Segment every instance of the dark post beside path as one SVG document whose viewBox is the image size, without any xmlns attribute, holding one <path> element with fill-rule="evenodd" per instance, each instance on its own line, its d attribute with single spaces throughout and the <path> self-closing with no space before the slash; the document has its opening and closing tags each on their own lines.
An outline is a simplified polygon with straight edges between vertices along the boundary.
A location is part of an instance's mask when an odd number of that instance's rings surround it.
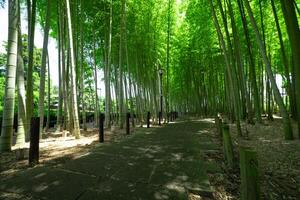
<svg viewBox="0 0 300 200">
<path fill-rule="evenodd" d="M 162 116 L 162 112 L 159 112 L 159 125 L 161 125 L 161 122 L 162 118 L 161 120 Z"/>
<path fill-rule="evenodd" d="M 219 134 L 221 138 L 221 140 L 223 136 L 222 131 L 222 122 L 221 118 L 217 115 L 215 118 L 215 122 L 218 134 Z"/>
<path fill-rule="evenodd" d="M 38 164 L 39 160 L 39 140 L 40 134 L 39 136 L 40 124 L 40 119 L 39 117 L 35 117 L 31 119 L 30 136 L 30 141 L 29 158 L 29 165 L 33 166 L 37 164 Z"/>
<path fill-rule="evenodd" d="M 162 82 L 163 69 L 159 69 L 160 85 L 160 105 L 159 120 L 159 125 L 161 125 L 162 118 L 163 116 L 162 117 L 163 113 L 163 92 L 162 88 L 163 80 Z"/>
<path fill-rule="evenodd" d="M 130 113 L 127 113 L 126 118 L 126 133 L 127 135 L 130 134 Z"/>
<path fill-rule="evenodd" d="M 150 112 L 148 112 L 147 115 L 147 128 L 150 128 Z"/>
<path fill-rule="evenodd" d="M 100 113 L 99 122 L 99 142 L 102 143 L 104 142 L 104 123 L 105 117 L 103 113 Z"/>
<path fill-rule="evenodd" d="M 1 137 L 2 125 L 2 118 L 0 118 L 0 135 Z"/>
<path fill-rule="evenodd" d="M 175 117 L 174 116 L 175 112 L 173 110 L 170 115 L 171 115 L 171 122 L 175 121 Z"/>
<path fill-rule="evenodd" d="M 225 159 L 227 163 L 227 165 L 231 168 L 235 167 L 234 166 L 234 161 L 233 146 L 231 138 L 230 133 L 229 125 L 224 123 L 223 126 L 223 132 L 222 130 L 223 136 L 223 146 Z"/>
<path fill-rule="evenodd" d="M 240 147 L 240 165 L 241 185 L 241 199 L 244 200 L 257 200 L 261 199 L 260 196 L 259 178 L 258 165 L 257 155 L 256 151 L 253 150 L 248 147 Z"/>
</svg>

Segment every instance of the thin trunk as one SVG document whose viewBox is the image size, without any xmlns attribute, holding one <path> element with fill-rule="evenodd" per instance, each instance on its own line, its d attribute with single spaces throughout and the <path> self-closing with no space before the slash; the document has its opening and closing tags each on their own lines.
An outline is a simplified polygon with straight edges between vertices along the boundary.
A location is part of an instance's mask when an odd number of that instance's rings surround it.
<svg viewBox="0 0 300 200">
<path fill-rule="evenodd" d="M 260 123 L 262 122 L 261 113 L 260 103 L 258 89 L 256 75 L 255 64 L 252 47 L 251 41 L 249 33 L 248 25 L 246 19 L 245 12 L 242 0 L 238 0 L 238 5 L 242 20 L 244 33 L 246 38 L 247 47 L 247 51 L 249 56 L 249 76 L 250 78 L 252 91 L 253 95 L 255 112 L 256 116 L 256 120 Z"/>
<path fill-rule="evenodd" d="M 73 72 L 71 68 L 71 60 L 70 62 L 71 56 L 71 51 L 69 43 L 68 42 L 67 59 L 67 69 L 66 76 L 67 74 L 66 81 L 67 81 L 66 84 L 67 98 L 68 116 L 68 128 L 70 133 L 73 133 L 74 129 L 74 107 L 73 103 L 72 86 L 72 78 L 74 73 Z"/>
<path fill-rule="evenodd" d="M 273 75 L 273 73 L 269 59 L 266 52 L 265 46 L 261 37 L 259 33 L 258 27 L 254 18 L 253 13 L 248 0 L 243 0 L 245 1 L 245 5 L 253 28 L 256 36 L 257 43 L 261 52 L 265 66 L 266 66 L 266 70 L 269 80 L 270 78 L 271 85 L 277 105 L 279 106 L 280 112 L 283 118 L 283 122 L 284 128 L 285 139 L 293 139 L 293 132 L 289 116 L 284 104 L 283 100 L 281 96 L 278 88 L 276 84 L 276 81 Z"/>
<path fill-rule="evenodd" d="M 292 51 L 294 67 L 295 85 L 296 107 L 297 113 L 298 131 L 299 139 L 300 137 L 300 33 L 299 26 L 296 14 L 294 5 L 292 1 L 281 0 L 281 3 L 284 16 L 286 24 L 290 42 L 291 47 Z"/>
<path fill-rule="evenodd" d="M 289 97 L 289 104 L 291 113 L 294 118 L 296 117 L 296 107 L 294 101 L 294 94 L 292 90 L 291 82 L 290 78 L 289 67 L 288 61 L 285 49 L 284 43 L 282 38 L 282 34 L 280 26 L 278 19 L 278 17 L 275 5 L 274 0 L 271 0 L 271 3 L 274 16 L 275 20 L 275 22 L 278 34 L 278 38 L 279 38 L 281 54 L 284 67 L 284 71 L 285 77 L 287 84 L 287 93 Z"/>
<path fill-rule="evenodd" d="M 46 131 L 49 130 L 50 124 L 50 108 L 51 94 L 51 90 L 50 86 L 51 88 L 50 77 L 50 70 L 49 55 L 47 50 L 47 61 L 48 71 L 47 69 L 48 73 L 47 71 L 48 78 L 47 79 L 48 83 L 48 87 L 47 90 L 48 88 L 47 99 L 48 97 L 47 102 L 47 116 L 46 127 Z"/>
<path fill-rule="evenodd" d="M 58 90 L 59 88 L 58 95 L 58 101 L 57 118 L 56 129 L 57 131 L 61 131 L 62 125 L 62 119 L 63 93 L 63 87 L 62 68 L 62 47 L 61 49 L 62 43 L 62 39 L 61 30 L 62 32 L 61 25 L 61 17 L 60 13 L 61 9 L 61 5 L 58 1 L 58 5 L 57 16 L 58 16 L 57 21 L 58 43 L 58 79 L 59 83 Z"/>
<path fill-rule="evenodd" d="M 25 143 L 25 133 L 27 133 L 26 128 L 26 93 L 25 89 L 24 72 L 24 63 L 22 54 L 23 48 L 22 43 L 21 26 L 21 22 L 19 17 L 18 37 L 18 47 L 17 68 L 17 80 L 18 100 L 18 126 L 17 131 L 18 129 L 16 140 L 16 146 L 19 148 L 23 148 Z M 18 14 L 19 16 L 20 18 L 20 14 Z"/>
<path fill-rule="evenodd" d="M 98 75 L 97 71 L 96 56 L 96 44 L 95 31 L 93 27 L 93 55 L 94 71 L 94 76 L 95 84 L 94 82 L 95 90 L 95 112 L 94 110 L 95 124 L 97 128 L 99 124 L 98 116 L 99 112 L 99 103 L 97 90 L 98 88 Z"/>
<path fill-rule="evenodd" d="M 64 112 L 63 116 L 64 122 L 64 127 L 62 127 L 66 130 L 68 126 L 69 122 L 69 118 L 68 99 L 68 93 L 69 95 L 68 88 L 68 66 L 66 69 L 66 56 L 65 47 L 66 39 L 65 41 L 66 34 L 66 30 L 65 21 L 61 16 L 60 20 L 61 18 L 61 46 L 62 70 L 62 84 L 63 96 Z M 70 56 L 67 56 L 67 61 L 69 57 Z M 61 11 L 63 10 L 62 8 Z M 67 55 L 69 55 L 68 53 Z"/>
<path fill-rule="evenodd" d="M 43 47 L 42 54 L 42 59 L 40 75 L 40 79 L 39 96 L 39 102 L 38 107 L 39 111 L 40 123 L 40 134 L 41 136 L 43 132 L 44 114 L 44 108 L 45 88 L 45 83 L 46 65 L 47 51 L 48 45 L 49 31 L 50 25 L 51 5 L 51 0 L 47 0 L 46 16 L 46 20 L 45 24 L 44 33 Z"/>
<path fill-rule="evenodd" d="M 17 58 L 18 48 L 18 24 L 19 14 L 18 10 L 19 2 L 18 0 L 9 0 L 8 3 L 8 16 L 9 20 L 8 27 L 8 38 L 7 57 L 5 89 L 4 105 L 3 110 L 2 129 L 0 139 L 0 152 L 10 151 L 11 150 L 13 130 L 14 114 L 15 89 L 16 75 Z"/>
<path fill-rule="evenodd" d="M 72 134 L 75 135 L 75 138 L 78 139 L 80 138 L 80 130 L 78 114 L 77 99 L 76 76 L 75 69 L 76 68 L 75 64 L 75 60 L 73 44 L 72 24 L 70 7 L 69 0 L 66 0 L 67 13 L 68 25 L 69 40 L 70 52 L 70 60 L 71 66 L 70 64 L 71 72 L 71 89 L 72 101 L 73 113 L 73 118 L 74 128 Z"/>
<path fill-rule="evenodd" d="M 225 61 L 226 65 L 226 70 L 228 77 L 229 84 L 230 90 L 230 96 L 234 103 L 234 107 L 233 109 L 237 126 L 237 131 L 239 136 L 243 135 L 242 134 L 240 122 L 240 115 L 239 106 L 240 104 L 239 99 L 238 90 L 236 82 L 236 75 L 234 65 L 235 62 L 233 60 L 232 45 L 231 45 L 229 33 L 225 17 L 222 14 L 223 18 L 223 21 L 226 28 L 225 29 L 228 42 L 229 49 L 227 49 L 225 43 L 217 17 L 215 11 L 212 0 L 210 0 L 211 11 L 212 11 L 214 21 L 216 30 L 217 30 L 221 48 L 223 51 Z M 220 9 L 220 10 L 223 14 L 222 7 L 219 3 Z"/>
<path fill-rule="evenodd" d="M 166 99 L 165 97 L 166 105 L 166 118 L 168 122 L 169 120 L 168 116 L 167 118 L 169 111 L 169 97 L 170 93 L 169 82 L 170 58 L 170 45 L 171 27 L 171 0 L 168 0 L 168 15 L 167 36 L 167 78 L 166 76 L 167 80 Z"/>
<path fill-rule="evenodd" d="M 119 123 L 120 129 L 122 129 L 124 124 L 124 99 L 123 80 L 123 60 L 124 44 L 123 46 L 124 40 L 124 32 L 127 30 L 124 30 L 125 26 L 125 17 L 126 13 L 125 9 L 126 5 L 126 0 L 122 0 L 121 3 L 121 20 L 120 25 L 121 23 L 120 30 L 120 36 L 119 55 L 119 88 Z"/>
<path fill-rule="evenodd" d="M 105 123 L 108 128 L 110 128 L 111 124 L 111 122 L 110 115 L 112 114 L 111 110 L 112 106 L 111 101 L 111 91 L 110 87 L 111 75 L 111 54 L 112 44 L 111 46 L 112 40 L 112 13 L 113 1 L 111 0 L 110 3 L 110 8 L 109 27 L 108 41 L 107 58 L 107 63 L 105 67 L 105 120 L 106 118 Z"/>
<path fill-rule="evenodd" d="M 30 124 L 33 113 L 34 108 L 33 107 L 33 69 L 34 49 L 35 28 L 36 14 L 36 0 L 32 0 L 32 5 L 30 0 L 27 0 L 28 14 L 28 61 L 27 78 L 26 99 L 26 109 L 27 113 L 26 114 L 27 120 L 26 129 L 29 131 Z M 27 132 L 26 135 L 26 141 L 30 140 L 29 139 L 29 132 Z"/>
<path fill-rule="evenodd" d="M 247 115 L 248 123 L 254 124 L 253 123 L 253 113 L 251 104 L 250 99 L 250 97 L 248 93 L 248 89 L 246 85 L 246 79 L 244 73 L 244 66 L 242 60 L 242 56 L 240 52 L 241 52 L 240 41 L 238 30 L 236 24 L 232 7 L 231 0 L 229 0 L 227 1 L 229 12 L 229 16 L 230 14 L 232 28 L 234 41 L 234 47 L 237 64 L 237 70 L 239 79 L 241 83 L 240 88 L 240 92 L 241 90 L 243 104 L 246 104 L 247 111 Z M 246 102 L 243 101 L 245 100 Z"/>
<path fill-rule="evenodd" d="M 85 76 L 84 63 L 84 28 L 83 23 L 84 19 L 83 10 L 83 0 L 80 0 L 81 7 L 81 11 L 80 28 L 80 48 L 81 46 L 80 53 L 81 57 L 80 62 L 80 72 L 81 70 L 80 77 L 80 82 L 81 88 L 80 86 L 81 92 L 81 98 L 82 114 L 83 126 L 83 130 L 87 130 L 86 116 L 85 93 L 84 74 Z M 98 121 L 96 116 L 95 115 L 96 122 Z M 97 112 L 96 110 L 95 112 Z"/>
</svg>

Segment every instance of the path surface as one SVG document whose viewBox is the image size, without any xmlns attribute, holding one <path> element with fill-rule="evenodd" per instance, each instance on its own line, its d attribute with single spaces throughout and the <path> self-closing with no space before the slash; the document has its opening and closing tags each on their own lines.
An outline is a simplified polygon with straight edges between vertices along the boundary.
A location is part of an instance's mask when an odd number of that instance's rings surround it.
<svg viewBox="0 0 300 200">
<path fill-rule="evenodd" d="M 23 171 L 18 173 L 13 177 L 6 180 L 1 180 L 0 185 L 0 192 L 10 194 L 10 199 L 37 199 L 90 200 L 94 199 L 107 200 L 117 200 L 126 199 L 130 200 L 139 199 L 188 199 L 188 191 L 205 191 L 210 190 L 210 187 L 206 171 L 212 165 L 202 160 L 201 152 L 204 150 L 214 149 L 214 146 L 201 135 L 208 131 L 211 123 L 203 121 L 181 121 L 161 128 L 140 129 L 131 136 L 119 142 L 110 144 L 101 144 L 88 154 L 81 157 L 75 160 L 71 160 L 60 166 L 53 167 L 41 166 Z"/>
</svg>

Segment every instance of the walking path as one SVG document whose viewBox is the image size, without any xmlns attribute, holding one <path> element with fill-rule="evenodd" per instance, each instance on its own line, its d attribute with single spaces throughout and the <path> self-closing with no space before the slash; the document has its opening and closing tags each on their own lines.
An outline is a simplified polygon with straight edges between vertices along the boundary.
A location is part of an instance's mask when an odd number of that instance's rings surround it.
<svg viewBox="0 0 300 200">
<path fill-rule="evenodd" d="M 204 121 L 194 121 L 186 120 L 167 125 L 161 128 L 139 129 L 131 136 L 119 142 L 108 144 L 101 144 L 88 154 L 81 157 L 75 160 L 68 161 L 60 166 L 54 167 L 40 166 L 17 173 L 14 177 L 0 181 L 0 192 L 10 193 L 10 199 L 26 199 L 81 200 L 85 199 L 116 200 L 126 199 L 130 200 L 147 199 L 169 199 L 173 200 L 180 199 L 188 199 L 188 191 L 211 191 L 206 171 L 213 166 L 202 159 L 201 152 L 215 148 L 206 137 L 200 136 L 207 131 L 212 124 Z"/>
</svg>

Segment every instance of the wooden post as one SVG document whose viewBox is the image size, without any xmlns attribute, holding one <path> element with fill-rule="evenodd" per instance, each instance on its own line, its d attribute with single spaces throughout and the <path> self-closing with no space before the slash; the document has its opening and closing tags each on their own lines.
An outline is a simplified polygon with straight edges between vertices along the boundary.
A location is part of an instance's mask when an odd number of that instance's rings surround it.
<svg viewBox="0 0 300 200">
<path fill-rule="evenodd" d="M 2 118 L 0 118 L 0 135 L 1 137 L 2 125 Z"/>
<path fill-rule="evenodd" d="M 100 113 L 99 122 L 99 142 L 102 143 L 104 142 L 104 123 L 105 117 L 103 113 Z"/>
<path fill-rule="evenodd" d="M 136 115 L 135 113 L 132 113 L 131 119 L 132 127 L 134 128 L 135 127 L 135 123 Z"/>
<path fill-rule="evenodd" d="M 147 117 L 147 128 L 150 128 L 150 118 L 151 116 L 149 111 L 148 110 Z"/>
<path fill-rule="evenodd" d="M 217 130 L 218 133 L 221 138 L 223 137 L 222 130 L 222 121 L 219 116 L 216 116 L 215 118 L 215 122 Z"/>
<path fill-rule="evenodd" d="M 233 147 L 231 138 L 229 130 L 229 125 L 227 124 L 223 124 L 223 144 L 224 156 L 228 166 L 231 168 L 235 167 L 234 166 L 234 162 Z"/>
<path fill-rule="evenodd" d="M 258 167 L 257 152 L 247 147 L 240 147 L 240 165 L 241 185 L 241 199 L 244 200 L 257 200 L 261 199 L 260 196 L 259 178 Z"/>
<path fill-rule="evenodd" d="M 39 135 L 40 125 L 40 118 L 38 117 L 36 117 L 31 119 L 30 136 L 30 141 L 29 158 L 29 165 L 33 166 L 39 163 L 39 141 L 40 133 Z"/>
<path fill-rule="evenodd" d="M 163 113 L 159 112 L 159 125 L 161 125 L 161 122 L 162 114 Z"/>
<path fill-rule="evenodd" d="M 130 113 L 127 113 L 126 118 L 126 133 L 127 135 L 130 134 Z"/>
</svg>

